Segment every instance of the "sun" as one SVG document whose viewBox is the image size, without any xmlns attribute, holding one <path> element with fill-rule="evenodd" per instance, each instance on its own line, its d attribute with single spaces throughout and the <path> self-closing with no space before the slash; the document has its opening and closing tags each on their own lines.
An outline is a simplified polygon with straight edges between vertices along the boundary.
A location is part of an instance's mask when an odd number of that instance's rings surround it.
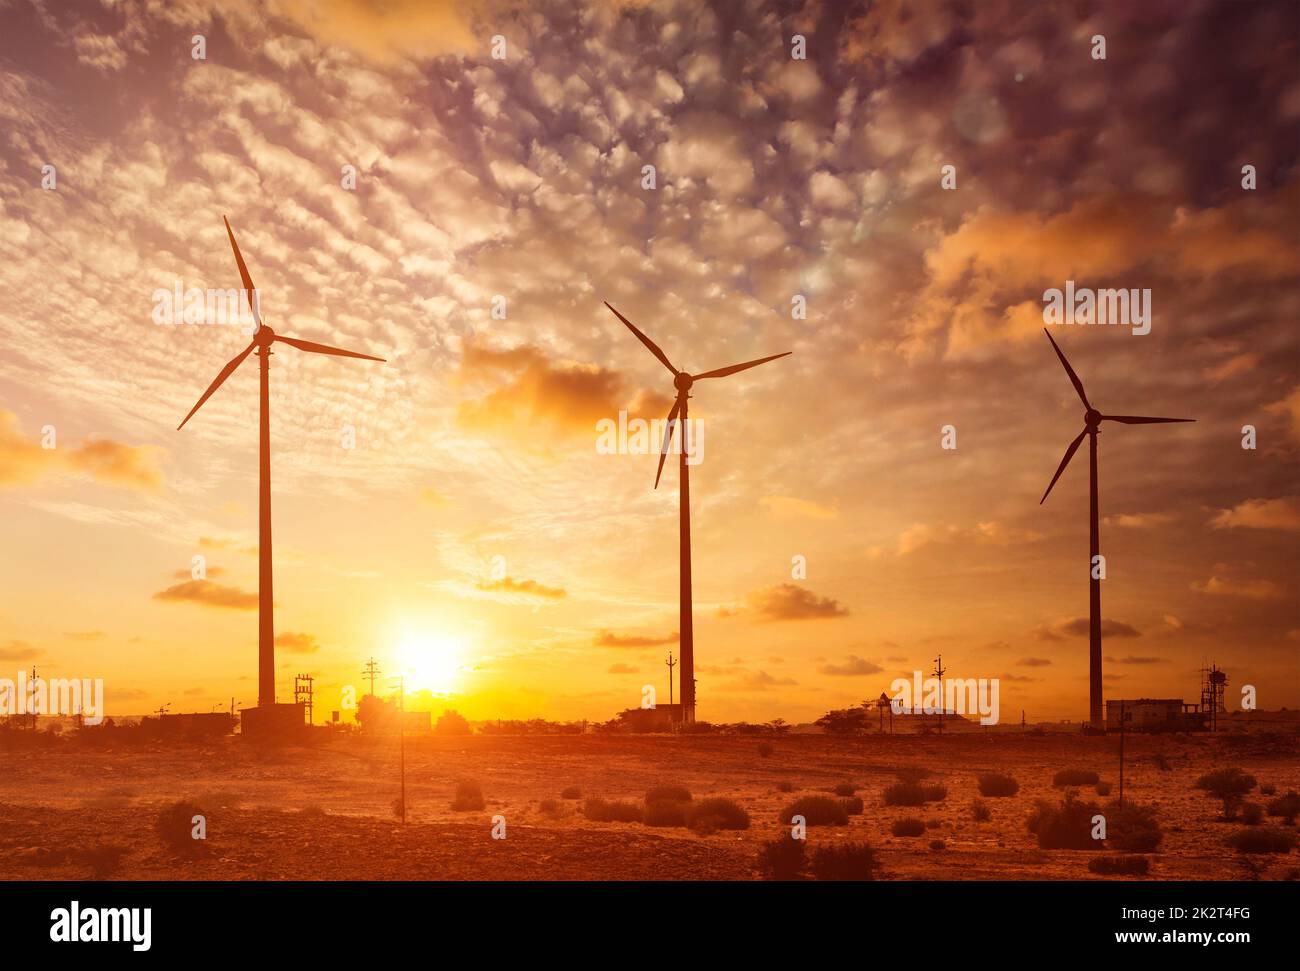
<svg viewBox="0 0 1300 971">
<path fill-rule="evenodd" d="M 407 634 L 399 645 L 397 654 L 400 673 L 404 675 L 406 692 L 427 691 L 435 694 L 447 695 L 457 687 L 462 663 L 461 659 L 463 645 L 454 635 L 439 633 Z"/>
</svg>

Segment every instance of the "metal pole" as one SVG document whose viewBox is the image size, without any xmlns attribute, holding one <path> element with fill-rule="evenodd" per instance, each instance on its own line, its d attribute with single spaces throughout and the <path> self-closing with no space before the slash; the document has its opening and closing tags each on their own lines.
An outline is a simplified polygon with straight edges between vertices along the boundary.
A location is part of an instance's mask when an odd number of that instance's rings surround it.
<svg viewBox="0 0 1300 971">
<path fill-rule="evenodd" d="M 404 675 L 399 680 L 399 755 L 401 786 L 401 821 L 404 826 L 406 820 L 405 780 L 404 765 Z"/>
<path fill-rule="evenodd" d="M 1125 710 L 1124 701 L 1120 702 L 1120 758 L 1119 781 L 1119 804 L 1122 809 L 1124 800 L 1124 771 L 1125 751 L 1124 747 L 1125 735 Z"/>
</svg>

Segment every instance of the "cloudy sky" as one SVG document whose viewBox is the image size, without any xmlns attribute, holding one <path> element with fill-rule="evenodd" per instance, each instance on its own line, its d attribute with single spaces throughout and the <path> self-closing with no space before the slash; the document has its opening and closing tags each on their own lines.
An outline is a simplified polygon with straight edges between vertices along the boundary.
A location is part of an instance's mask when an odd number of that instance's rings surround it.
<svg viewBox="0 0 1300 971">
<path fill-rule="evenodd" d="M 704 460 L 691 471 L 700 718 L 804 720 L 872 696 L 940 654 L 952 676 L 1002 678 L 1003 720 L 1087 717 L 1087 463 L 1079 456 L 1042 507 L 1038 502 L 1083 412 L 1041 329 L 1046 287 L 1151 289 L 1152 327 L 1055 327 L 1054 334 L 1102 411 L 1194 417 L 1196 425 L 1104 427 L 1100 449 L 1107 697 L 1196 696 L 1201 660 L 1216 660 L 1267 709 L 1300 704 L 1299 291 L 1300 24 L 1294 3 L 705 3 L 547 0 L 526 4 L 277 0 L 264 3 L 0 1 L 0 677 L 35 664 L 41 674 L 105 678 L 110 711 L 193 710 L 256 698 L 257 364 L 250 358 L 180 433 L 175 428 L 214 376 L 250 340 L 236 323 L 156 324 L 157 290 L 239 286 L 221 215 L 228 214 L 276 332 L 384 356 L 384 364 L 278 350 L 270 362 L 279 694 L 286 701 L 296 672 L 316 674 L 319 710 L 330 710 L 372 654 L 387 673 L 408 665 L 470 717 L 606 718 L 666 681 L 677 630 L 677 471 L 653 489 L 655 456 L 599 453 L 601 419 L 667 415 L 672 378 L 601 304 L 607 299 L 656 340 L 680 368 L 697 371 L 789 350 L 793 356 L 695 389 L 690 412 L 704 421 Z"/>
</svg>

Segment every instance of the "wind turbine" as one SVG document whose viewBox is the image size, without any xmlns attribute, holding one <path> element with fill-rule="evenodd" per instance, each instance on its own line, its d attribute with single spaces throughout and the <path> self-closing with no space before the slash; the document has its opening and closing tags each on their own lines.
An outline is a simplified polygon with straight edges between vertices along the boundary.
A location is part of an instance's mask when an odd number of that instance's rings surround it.
<svg viewBox="0 0 1300 971">
<path fill-rule="evenodd" d="M 1124 424 L 1143 424 L 1192 422 L 1196 419 L 1132 416 L 1103 415 L 1090 404 L 1081 381 L 1050 334 L 1044 329 L 1078 396 L 1085 406 L 1085 427 L 1069 445 L 1039 504 L 1043 503 L 1086 436 L 1090 444 L 1090 649 L 1090 723 L 1094 730 L 1104 730 L 1102 690 L 1102 672 L 1100 578 L 1097 568 L 1099 552 L 1098 476 L 1097 471 L 1097 438 L 1101 421 L 1112 421 Z"/>
<path fill-rule="evenodd" d="M 223 217 L 245 292 L 257 328 L 250 344 L 224 367 L 178 427 L 178 432 L 256 347 L 260 363 L 259 494 L 259 661 L 258 708 L 269 708 L 275 704 L 273 600 L 270 468 L 270 448 L 268 370 L 272 344 L 277 341 L 308 352 L 380 361 L 385 359 L 277 334 L 262 322 L 254 285 L 227 219 Z"/>
<path fill-rule="evenodd" d="M 604 303 L 654 356 L 673 374 L 677 397 L 669 414 L 654 486 L 658 486 L 672 437 L 674 425 L 680 419 L 683 431 L 679 459 L 679 472 L 681 483 L 679 500 L 680 594 L 680 669 L 679 678 L 683 724 L 693 724 L 695 713 L 695 680 L 693 670 L 693 630 L 690 531 L 689 468 L 688 462 L 687 425 L 689 392 L 694 382 L 701 379 L 724 377 L 791 354 L 786 352 L 693 375 L 675 368 L 661 349 L 609 303 Z"/>
</svg>

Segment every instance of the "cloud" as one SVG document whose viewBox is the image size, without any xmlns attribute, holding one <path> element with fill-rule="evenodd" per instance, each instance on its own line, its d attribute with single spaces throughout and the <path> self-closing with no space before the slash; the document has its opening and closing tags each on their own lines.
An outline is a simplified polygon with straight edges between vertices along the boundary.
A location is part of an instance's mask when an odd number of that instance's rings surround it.
<svg viewBox="0 0 1300 971">
<path fill-rule="evenodd" d="M 680 636 L 677 631 L 663 636 L 643 635 L 618 635 L 608 631 L 601 631 L 594 639 L 594 645 L 604 647 L 627 648 L 640 648 L 665 645 L 678 642 Z"/>
<path fill-rule="evenodd" d="M 616 420 L 620 410 L 627 410 L 630 418 L 644 415 L 662 419 L 672 406 L 669 397 L 651 393 L 630 394 L 621 373 L 594 365 L 554 361 L 535 347 L 523 345 L 507 349 L 491 348 L 473 339 L 466 342 L 458 379 L 466 389 L 487 385 L 493 388 L 481 397 L 460 403 L 456 422 L 466 431 L 504 433 L 531 443 L 537 443 L 539 426 L 558 433 L 596 436 L 596 423 L 602 419 Z"/>
<path fill-rule="evenodd" d="M 480 580 L 475 585 L 477 590 L 507 602 L 535 601 L 539 600 L 550 601 L 562 599 L 567 595 L 563 588 L 547 586 L 532 579 L 516 579 L 509 577 L 504 577 L 498 580 Z"/>
<path fill-rule="evenodd" d="M 258 594 L 204 579 L 185 581 L 152 594 L 154 599 L 166 602 L 183 603 L 194 603 L 202 606 L 242 610 L 255 610 L 258 605 Z"/>
<path fill-rule="evenodd" d="M 1049 625 L 1040 625 L 1033 633 L 1038 639 L 1046 641 L 1058 641 L 1070 637 L 1088 637 L 1090 633 L 1090 620 L 1086 616 L 1059 620 Z M 1135 638 L 1141 636 L 1141 631 L 1124 622 L 1103 618 L 1100 625 L 1101 633 L 1104 638 Z"/>
<path fill-rule="evenodd" d="M 0 409 L 0 485 L 20 485 L 34 483 L 51 474 L 82 473 L 103 484 L 155 493 L 163 491 L 164 478 L 158 463 L 163 450 L 153 446 L 133 446 L 110 440 L 89 439 L 69 447 L 44 448 L 21 433 L 16 414 Z"/>
<path fill-rule="evenodd" d="M 491 33 L 474 29 L 474 12 L 489 9 L 491 4 L 473 0 L 279 0 L 277 10 L 325 46 L 346 48 L 380 64 L 387 64 L 403 58 L 425 60 L 446 54 L 480 52 L 486 55 Z"/>
<path fill-rule="evenodd" d="M 824 664 L 819 669 L 821 674 L 831 676 L 864 676 L 878 673 L 883 670 L 879 665 L 854 655 L 849 655 L 843 664 Z"/>
<path fill-rule="evenodd" d="M 821 619 L 847 616 L 849 611 L 836 600 L 817 596 L 805 588 L 788 582 L 755 591 L 746 597 L 747 609 L 766 621 L 802 620 Z"/>
<path fill-rule="evenodd" d="M 316 636 L 307 633 L 289 632 L 284 632 L 276 635 L 274 641 L 275 646 L 290 653 L 307 654 L 315 653 L 321 648 Z"/>
<path fill-rule="evenodd" d="M 1291 496 L 1274 499 L 1249 499 L 1230 509 L 1221 510 L 1211 519 L 1210 524 L 1215 529 L 1239 528 L 1274 529 L 1289 532 L 1300 532 L 1300 497 Z"/>
<path fill-rule="evenodd" d="M 1150 656 L 1134 656 L 1130 655 L 1122 658 L 1116 658 L 1107 656 L 1104 660 L 1109 664 L 1144 665 L 1167 663 L 1167 659 Z"/>
<path fill-rule="evenodd" d="M 900 534 L 894 552 L 899 556 L 906 556 L 930 546 L 961 542 L 977 543 L 998 546 L 1007 546 L 1040 540 L 1043 535 L 1035 531 L 1009 527 L 998 521 L 984 521 L 968 528 L 939 523 L 932 524 L 914 523 Z M 873 556 L 879 556 L 889 551 L 882 547 L 875 547 L 870 551 Z"/>
<path fill-rule="evenodd" d="M 1122 528 L 1151 528 L 1169 523 L 1175 518 L 1170 514 L 1164 513 L 1140 513 L 1136 514 L 1121 514 L 1103 517 L 1103 523 L 1108 526 L 1114 526 Z"/>
<path fill-rule="evenodd" d="M 1259 601 L 1266 601 L 1280 598 L 1284 593 L 1277 583 L 1266 579 L 1237 577 L 1224 563 L 1215 566 L 1215 572 L 1207 581 L 1191 583 L 1191 589 L 1204 594 L 1215 596 L 1226 596 Z"/>
<path fill-rule="evenodd" d="M 1016 662 L 1018 666 L 1033 667 L 1038 667 L 1049 666 L 1053 662 L 1049 659 L 1031 657 L 1025 657 Z"/>
<path fill-rule="evenodd" d="M 23 640 L 13 639 L 0 646 L 0 661 L 17 661 L 32 660 L 42 655 L 44 651 Z"/>
<path fill-rule="evenodd" d="M 769 495 L 760 498 L 759 505 L 778 516 L 785 516 L 827 520 L 836 518 L 839 512 L 837 503 L 829 506 L 812 501 L 795 497 Z"/>
<path fill-rule="evenodd" d="M 607 673 L 616 675 L 629 674 L 634 674 L 638 672 L 638 668 L 620 662 L 611 665 L 607 669 Z"/>
</svg>

